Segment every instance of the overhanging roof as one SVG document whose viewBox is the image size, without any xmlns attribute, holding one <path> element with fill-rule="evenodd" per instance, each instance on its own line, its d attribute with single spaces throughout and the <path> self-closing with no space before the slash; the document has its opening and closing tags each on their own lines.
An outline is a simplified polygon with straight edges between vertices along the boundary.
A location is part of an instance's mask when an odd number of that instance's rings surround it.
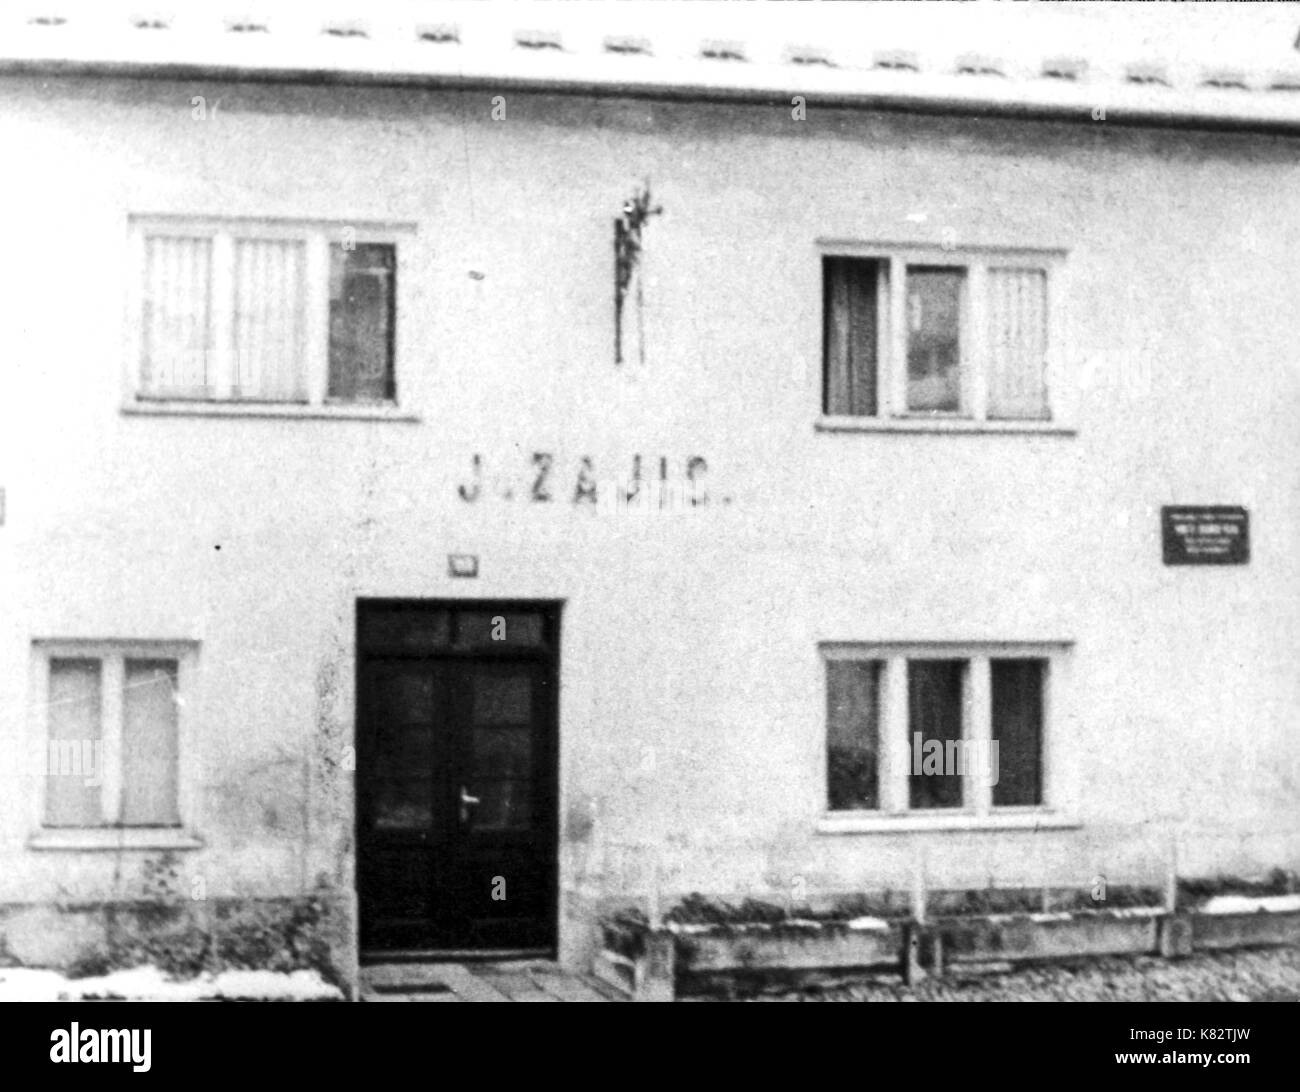
<svg viewBox="0 0 1300 1092">
<path fill-rule="evenodd" d="M 342 3 L 324 6 L 272 3 L 160 5 L 116 0 L 32 0 L 0 11 L 0 72 L 148 77 L 187 77 L 498 89 L 520 88 L 592 94 L 788 102 L 796 94 L 816 104 L 1060 118 L 1094 124 L 1103 110 L 1106 123 L 1206 127 L 1300 133 L 1300 55 L 1293 47 L 1300 6 L 1235 4 L 716 4 L 523 0 Z"/>
</svg>

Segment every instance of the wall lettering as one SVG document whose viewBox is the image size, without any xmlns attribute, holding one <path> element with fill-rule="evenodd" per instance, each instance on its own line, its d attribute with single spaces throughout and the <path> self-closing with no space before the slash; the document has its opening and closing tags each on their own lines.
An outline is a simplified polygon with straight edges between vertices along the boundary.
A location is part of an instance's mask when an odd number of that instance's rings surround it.
<svg viewBox="0 0 1300 1092">
<path fill-rule="evenodd" d="M 536 501 L 549 502 L 552 498 L 547 481 L 553 466 L 553 456 L 549 453 L 539 452 L 533 454 L 533 463 L 537 472 L 532 488 L 532 499 Z"/>
<path fill-rule="evenodd" d="M 573 463 L 558 459 L 553 452 L 534 451 L 526 464 L 514 472 L 502 467 L 489 468 L 482 453 L 471 456 L 468 476 L 456 489 L 461 500 L 472 505 L 492 496 L 508 502 L 518 497 L 529 503 L 549 503 L 566 492 L 572 506 L 593 509 L 626 509 L 635 511 L 702 507 L 717 503 L 730 504 L 730 496 L 714 497 L 706 485 L 710 465 L 703 456 L 693 455 L 680 460 L 666 456 L 650 456 L 657 464 L 657 475 L 647 478 L 642 454 L 632 455 L 627 473 L 600 474 L 594 456 L 584 454 Z"/>
</svg>

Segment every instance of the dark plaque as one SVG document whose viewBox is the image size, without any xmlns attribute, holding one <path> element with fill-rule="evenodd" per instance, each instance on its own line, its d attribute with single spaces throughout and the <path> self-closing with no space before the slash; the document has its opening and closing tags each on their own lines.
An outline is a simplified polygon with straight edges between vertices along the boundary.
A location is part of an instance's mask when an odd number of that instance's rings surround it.
<svg viewBox="0 0 1300 1092">
<path fill-rule="evenodd" d="M 1221 506 L 1167 506 L 1162 508 L 1163 560 L 1166 565 L 1212 565 L 1245 564 L 1249 559 L 1249 524 L 1247 510 L 1241 507 Z"/>
</svg>

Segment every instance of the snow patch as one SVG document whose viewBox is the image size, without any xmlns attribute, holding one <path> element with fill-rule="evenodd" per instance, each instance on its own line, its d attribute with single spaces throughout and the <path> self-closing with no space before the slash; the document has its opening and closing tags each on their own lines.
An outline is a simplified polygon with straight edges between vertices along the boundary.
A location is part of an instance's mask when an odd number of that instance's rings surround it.
<svg viewBox="0 0 1300 1092">
<path fill-rule="evenodd" d="M 710 932 L 717 927 L 715 925 L 704 923 L 688 923 L 668 922 L 666 928 L 671 932 L 675 934 L 697 934 Z"/>
<path fill-rule="evenodd" d="M 1300 911 L 1300 894 L 1274 896 L 1256 897 L 1235 895 L 1219 896 L 1210 899 L 1198 912 L 1213 915 L 1265 912 L 1275 913 Z"/>
<path fill-rule="evenodd" d="M 72 979 L 53 969 L 0 968 L 0 1002 L 112 999 L 170 1001 L 235 1000 L 273 1000 L 296 1001 L 342 1000 L 344 995 L 338 988 L 324 981 L 316 971 L 299 970 L 288 973 L 257 970 L 226 971 L 182 980 L 168 978 L 156 967 L 142 966 L 101 976 Z"/>
</svg>

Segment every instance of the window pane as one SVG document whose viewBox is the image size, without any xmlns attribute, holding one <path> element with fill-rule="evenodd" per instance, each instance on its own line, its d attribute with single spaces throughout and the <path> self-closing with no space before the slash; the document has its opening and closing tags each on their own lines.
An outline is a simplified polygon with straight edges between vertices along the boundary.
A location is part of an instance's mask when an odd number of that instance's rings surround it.
<svg viewBox="0 0 1300 1092">
<path fill-rule="evenodd" d="M 477 726 L 504 726 L 529 724 L 533 718 L 533 671 L 528 668 L 505 667 L 502 671 L 485 668 L 475 671 L 470 679 L 472 699 L 471 704 L 472 718 Z"/>
<path fill-rule="evenodd" d="M 122 732 L 122 781 L 121 822 L 128 826 L 179 826 L 178 794 L 177 663 L 173 660 L 126 660 L 124 680 L 125 687 Z"/>
<path fill-rule="evenodd" d="M 143 287 L 141 395 L 158 397 L 202 398 L 211 396 L 213 357 L 210 308 L 212 243 L 210 239 L 159 235 L 145 238 L 145 282 Z"/>
<path fill-rule="evenodd" d="M 823 262 L 824 288 L 824 413 L 835 415 L 874 416 L 877 412 L 877 353 L 879 326 L 879 301 L 888 295 L 880 292 L 883 263 L 873 260 L 826 258 Z"/>
<path fill-rule="evenodd" d="M 828 803 L 831 810 L 858 809 L 875 809 L 879 807 L 878 782 L 880 681 L 882 664 L 877 661 L 827 661 L 827 719 Z"/>
<path fill-rule="evenodd" d="M 907 407 L 909 411 L 957 412 L 961 410 L 961 301 L 965 276 L 964 268 L 909 266 L 907 272 L 908 381 L 907 388 Z"/>
<path fill-rule="evenodd" d="M 430 779 L 424 776 L 386 780 L 375 784 L 372 788 L 373 825 L 376 829 L 393 830 L 411 830 L 430 829 L 433 825 L 433 785 Z"/>
<path fill-rule="evenodd" d="M 435 727 L 431 725 L 405 726 L 381 722 L 375 726 L 373 733 L 373 753 L 367 761 L 377 778 L 393 780 L 419 777 L 430 780 L 437 771 L 435 764 Z"/>
<path fill-rule="evenodd" d="M 998 780 L 993 789 L 994 806 L 1039 805 L 1043 802 L 1041 768 L 1044 682 L 1048 661 L 1040 659 L 991 660 L 991 735 L 998 745 Z"/>
<path fill-rule="evenodd" d="M 360 643 L 363 649 L 370 652 L 389 651 L 420 653 L 446 649 L 450 641 L 450 613 L 444 610 L 434 610 L 418 607 L 383 607 L 375 606 L 364 609 L 360 617 Z"/>
<path fill-rule="evenodd" d="M 965 660 L 913 660 L 908 663 L 909 716 L 909 767 L 910 803 L 912 808 L 937 808 L 960 807 L 962 803 L 961 752 Z"/>
<path fill-rule="evenodd" d="M 392 400 L 395 395 L 393 371 L 393 342 L 395 274 L 395 247 L 390 244 L 361 244 L 349 249 L 336 243 L 330 247 L 329 397 L 352 401 Z"/>
<path fill-rule="evenodd" d="M 434 673 L 427 664 L 417 661 L 375 664 L 370 669 L 372 676 L 371 695 L 373 714 L 379 723 L 387 725 L 430 725 L 438 718 L 439 694 Z"/>
<path fill-rule="evenodd" d="M 235 328 L 233 397 L 253 400 L 302 401 L 306 399 L 304 372 L 305 244 L 299 240 L 243 239 L 235 240 Z"/>
<path fill-rule="evenodd" d="M 545 641 L 544 615 L 533 612 L 467 612 L 458 613 L 456 647 L 461 648 L 485 647 L 494 650 L 525 647 L 541 647 Z"/>
<path fill-rule="evenodd" d="M 525 780 L 530 778 L 532 773 L 532 731 L 527 728 L 476 728 L 473 733 L 473 775 L 478 778 L 501 778 Z"/>
<path fill-rule="evenodd" d="M 1042 419 L 1048 416 L 1045 376 L 1045 359 L 1047 346 L 1046 275 L 1041 269 L 995 269 L 988 271 L 989 312 L 988 323 L 990 341 L 989 356 L 988 411 L 990 418 L 1011 419 Z"/>
<path fill-rule="evenodd" d="M 96 826 L 103 824 L 101 794 L 103 763 L 101 708 L 101 665 L 98 660 L 52 659 L 49 665 L 48 747 L 45 812 L 45 825 L 52 827 L 73 827 Z"/>
<path fill-rule="evenodd" d="M 470 782 L 469 794 L 478 797 L 480 802 L 474 806 L 471 814 L 473 829 L 483 831 L 499 831 L 527 829 L 531 822 L 531 784 L 528 780 L 510 779 L 475 779 Z"/>
</svg>

